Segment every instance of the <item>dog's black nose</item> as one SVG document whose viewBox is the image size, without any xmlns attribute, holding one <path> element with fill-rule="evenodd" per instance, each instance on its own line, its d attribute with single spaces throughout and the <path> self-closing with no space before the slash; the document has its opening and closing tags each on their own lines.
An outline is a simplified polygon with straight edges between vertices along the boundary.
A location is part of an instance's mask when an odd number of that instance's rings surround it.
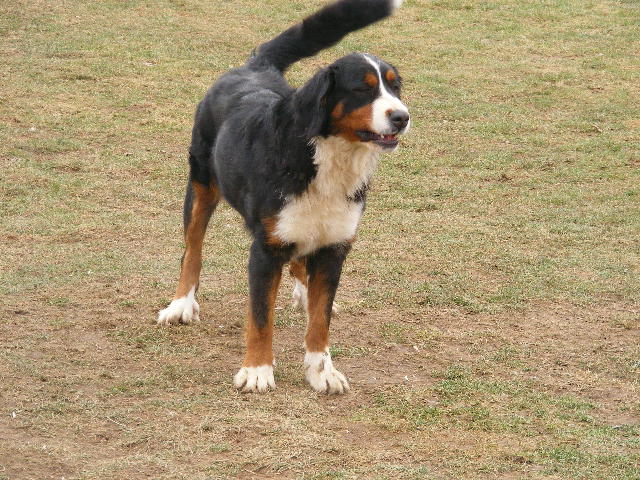
<svg viewBox="0 0 640 480">
<path fill-rule="evenodd" d="M 410 116 L 406 111 L 400 110 L 396 110 L 389 113 L 389 120 L 394 127 L 398 129 L 398 131 L 403 130 L 407 125 L 409 121 Z"/>
</svg>

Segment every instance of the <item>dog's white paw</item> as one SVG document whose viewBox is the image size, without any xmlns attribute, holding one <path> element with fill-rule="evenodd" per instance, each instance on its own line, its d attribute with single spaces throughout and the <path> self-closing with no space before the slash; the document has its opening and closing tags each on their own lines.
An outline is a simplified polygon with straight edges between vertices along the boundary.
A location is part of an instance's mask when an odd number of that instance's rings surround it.
<svg viewBox="0 0 640 480">
<path fill-rule="evenodd" d="M 270 389 L 275 389 L 276 387 L 274 377 L 273 366 L 269 365 L 263 365 L 256 367 L 242 367 L 234 377 L 234 384 L 237 389 L 241 389 L 244 392 L 258 392 L 263 393 Z"/>
<path fill-rule="evenodd" d="M 307 352 L 304 359 L 305 373 L 306 379 L 313 389 L 321 393 L 336 394 L 343 394 L 350 390 L 347 380 L 343 374 L 334 368 L 329 351 L 322 352 Z"/>
<path fill-rule="evenodd" d="M 307 287 L 303 283 L 296 279 L 295 281 L 294 289 L 292 293 L 292 308 L 307 312 L 308 306 Z M 338 304 L 335 301 L 332 306 L 332 314 L 338 314 L 339 310 Z"/>
<path fill-rule="evenodd" d="M 188 324 L 194 321 L 199 321 L 199 305 L 195 299 L 195 288 L 192 288 L 188 295 L 174 300 L 164 309 L 160 311 L 158 315 L 157 324 L 161 325 Z"/>
</svg>

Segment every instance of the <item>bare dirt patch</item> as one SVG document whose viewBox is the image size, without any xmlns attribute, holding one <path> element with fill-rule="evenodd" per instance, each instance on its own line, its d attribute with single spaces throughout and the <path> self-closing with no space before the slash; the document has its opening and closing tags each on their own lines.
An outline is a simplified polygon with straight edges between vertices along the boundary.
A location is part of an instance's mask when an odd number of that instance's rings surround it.
<svg viewBox="0 0 640 480">
<path fill-rule="evenodd" d="M 625 409 L 638 398 L 631 365 L 620 362 L 638 346 L 638 328 L 622 328 L 611 322 L 611 312 L 634 312 L 620 303 L 588 309 L 561 305 L 541 305 L 532 311 L 496 316 L 434 311 L 403 324 L 403 337 L 385 337 L 379 326 L 402 319 L 403 313 L 394 310 L 342 313 L 334 321 L 335 362 L 350 378 L 353 392 L 343 397 L 318 396 L 304 385 L 301 365 L 304 322 L 300 313 L 298 324 L 276 328 L 277 390 L 269 395 L 238 395 L 230 383 L 242 356 L 242 330 L 237 319 L 244 309 L 233 307 L 210 321 L 218 309 L 212 301 L 202 303 L 203 323 L 164 330 L 132 313 L 117 315 L 118 321 L 105 321 L 99 304 L 93 308 L 46 309 L 38 315 L 23 315 L 3 323 L 2 338 L 13 337 L 2 366 L 3 388 L 10 401 L 6 404 L 3 429 L 6 455 L 3 464 L 8 478 L 23 478 L 26 473 L 43 478 L 104 478 L 151 475 L 169 478 L 180 473 L 218 471 L 223 475 L 279 475 L 296 478 L 310 459 L 318 457 L 318 469 L 332 471 L 347 463 L 355 471 L 366 472 L 365 464 L 402 465 L 408 471 L 436 471 L 452 468 L 443 458 L 455 458 L 455 452 L 469 452 L 486 459 L 523 449 L 522 439 L 490 430 L 468 431 L 463 425 L 422 422 L 413 409 L 441 408 L 443 399 L 436 388 L 452 367 L 465 369 L 484 382 L 502 382 L 515 388 L 506 398 L 518 399 L 518 387 L 523 383 L 551 398 L 569 395 L 594 404 L 589 413 L 597 423 L 623 429 L 638 424 L 637 411 Z M 407 397 L 408 402 L 388 408 L 381 398 Z M 517 457 L 512 462 L 521 474 L 529 470 L 531 458 L 519 465 Z M 290 308 L 281 294 L 282 314 Z M 532 447 L 540 440 L 527 440 Z"/>
</svg>

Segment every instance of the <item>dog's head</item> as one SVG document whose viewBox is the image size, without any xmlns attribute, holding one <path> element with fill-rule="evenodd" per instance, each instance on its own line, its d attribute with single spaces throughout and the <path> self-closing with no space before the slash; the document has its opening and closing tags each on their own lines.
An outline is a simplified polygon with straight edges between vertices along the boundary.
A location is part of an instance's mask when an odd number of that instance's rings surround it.
<svg viewBox="0 0 640 480">
<path fill-rule="evenodd" d="M 401 79 L 396 68 L 380 59 L 368 54 L 352 54 L 342 58 L 318 73 L 296 93 L 298 119 L 305 127 L 305 134 L 310 138 L 321 136 L 339 136 L 351 142 L 360 142 L 382 150 L 394 150 L 398 144 L 398 136 L 408 131 L 410 124 L 410 118 L 407 107 L 400 101 Z"/>
</svg>

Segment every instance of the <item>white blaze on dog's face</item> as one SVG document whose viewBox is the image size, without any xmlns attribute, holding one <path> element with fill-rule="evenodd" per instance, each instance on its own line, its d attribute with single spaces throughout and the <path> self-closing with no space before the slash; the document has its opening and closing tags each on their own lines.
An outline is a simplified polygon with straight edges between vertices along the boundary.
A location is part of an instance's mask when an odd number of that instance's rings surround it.
<svg viewBox="0 0 640 480">
<path fill-rule="evenodd" d="M 365 54 L 354 54 L 343 58 L 334 64 L 335 85 L 328 99 L 331 109 L 331 121 L 330 134 L 342 137 L 352 142 L 366 143 L 382 150 L 394 150 L 398 145 L 398 136 L 407 132 L 410 126 L 410 117 L 407 108 L 400 99 L 401 80 L 397 71 L 394 67 L 371 55 Z"/>
<path fill-rule="evenodd" d="M 385 73 L 385 78 L 383 81 L 380 65 L 377 61 L 367 55 L 363 55 L 375 70 L 377 75 L 380 89 L 379 97 L 373 103 L 373 107 L 372 130 L 377 133 L 384 134 L 391 132 L 402 133 L 406 133 L 410 127 L 410 119 L 407 108 L 400 100 L 398 96 L 400 87 L 399 80 L 397 84 L 397 73 L 391 69 L 387 69 Z M 392 89 L 397 89 L 395 93 L 391 92 L 387 84 Z"/>
</svg>

